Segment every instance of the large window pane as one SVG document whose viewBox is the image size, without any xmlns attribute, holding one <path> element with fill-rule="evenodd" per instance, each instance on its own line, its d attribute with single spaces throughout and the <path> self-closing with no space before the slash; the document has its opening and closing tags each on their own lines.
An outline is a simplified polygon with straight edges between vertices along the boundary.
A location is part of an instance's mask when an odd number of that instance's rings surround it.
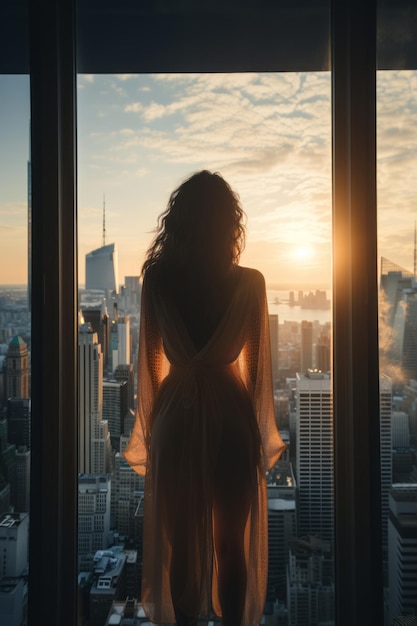
<svg viewBox="0 0 417 626">
<path fill-rule="evenodd" d="M 417 572 L 416 567 L 417 545 L 417 318 L 417 284 L 416 279 L 417 247 L 415 202 L 417 191 L 415 168 L 417 153 L 417 126 L 414 119 L 417 108 L 417 71 L 395 71 L 378 72 L 378 209 L 380 268 L 380 360 L 381 382 L 381 451 L 382 525 L 386 624 L 398 624 L 397 618 L 417 615 Z"/>
<path fill-rule="evenodd" d="M 20 626 L 26 623 L 27 596 L 28 553 L 31 434 L 30 368 L 31 336 L 28 288 L 30 277 L 30 251 L 29 238 L 31 209 L 30 186 L 29 126 L 30 120 L 29 81 L 28 75 L 16 76 L 0 75 L 0 293 L 0 552 L 0 623 Z"/>
<path fill-rule="evenodd" d="M 268 476 L 270 554 L 266 619 L 275 624 L 278 617 L 298 626 L 334 620 L 333 539 L 333 427 L 330 363 L 331 167 L 330 142 L 330 75 L 323 73 L 254 74 L 80 75 L 78 79 L 78 119 L 80 304 L 83 317 L 80 329 L 80 415 L 79 570 L 92 623 L 103 624 L 112 604 L 100 588 L 100 561 L 93 562 L 97 550 L 110 549 L 121 563 L 127 548 L 132 559 L 128 593 L 140 601 L 141 541 L 143 510 L 143 483 L 124 462 L 120 453 L 129 436 L 135 406 L 135 377 L 141 265 L 158 216 L 165 208 L 170 192 L 198 168 L 219 171 L 239 194 L 247 216 L 247 245 L 240 263 L 261 269 L 267 281 L 277 422 L 289 445 L 288 453 Z"/>
</svg>

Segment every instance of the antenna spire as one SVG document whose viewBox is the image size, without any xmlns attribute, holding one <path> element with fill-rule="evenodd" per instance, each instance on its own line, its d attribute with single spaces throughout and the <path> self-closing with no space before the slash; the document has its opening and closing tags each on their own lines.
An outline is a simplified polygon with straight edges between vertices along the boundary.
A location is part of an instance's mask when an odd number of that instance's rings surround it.
<svg viewBox="0 0 417 626">
<path fill-rule="evenodd" d="M 103 222 L 102 241 L 102 245 L 103 247 L 107 244 L 105 243 L 106 237 L 105 216 L 105 195 L 103 192 Z"/>
</svg>

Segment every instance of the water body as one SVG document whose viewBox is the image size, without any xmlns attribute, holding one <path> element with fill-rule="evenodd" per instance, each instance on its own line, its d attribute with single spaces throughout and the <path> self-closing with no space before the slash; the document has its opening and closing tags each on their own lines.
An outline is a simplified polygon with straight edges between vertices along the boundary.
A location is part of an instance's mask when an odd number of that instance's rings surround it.
<svg viewBox="0 0 417 626">
<path fill-rule="evenodd" d="M 317 320 L 322 324 L 324 324 L 331 321 L 332 312 L 330 308 L 324 310 L 315 308 L 311 309 L 303 308 L 299 306 L 289 306 L 289 291 L 283 291 L 267 289 L 268 310 L 270 314 L 278 314 L 279 323 L 286 321 L 300 322 L 304 320 L 313 322 Z M 327 292 L 327 298 L 329 298 L 329 292 Z M 297 292 L 295 294 L 297 298 Z"/>
</svg>

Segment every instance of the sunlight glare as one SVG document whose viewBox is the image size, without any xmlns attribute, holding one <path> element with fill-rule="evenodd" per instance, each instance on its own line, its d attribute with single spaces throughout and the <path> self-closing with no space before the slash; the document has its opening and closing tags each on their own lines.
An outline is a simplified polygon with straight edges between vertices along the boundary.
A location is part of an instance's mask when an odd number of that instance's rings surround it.
<svg viewBox="0 0 417 626">
<path fill-rule="evenodd" d="M 297 246 L 293 251 L 293 257 L 301 261 L 304 260 L 308 260 L 314 257 L 314 251 L 312 247 L 307 245 L 302 245 L 304 246 Z"/>
</svg>

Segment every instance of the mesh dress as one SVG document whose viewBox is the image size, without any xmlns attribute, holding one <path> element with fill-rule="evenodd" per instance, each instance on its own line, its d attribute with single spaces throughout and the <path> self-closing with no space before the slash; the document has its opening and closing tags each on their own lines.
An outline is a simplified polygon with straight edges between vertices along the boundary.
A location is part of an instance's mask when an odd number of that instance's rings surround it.
<svg viewBox="0 0 417 626">
<path fill-rule="evenodd" d="M 231 503 L 248 500 L 244 530 L 244 551 L 247 570 L 247 582 L 242 625 L 251 626 L 259 624 L 264 607 L 267 575 L 267 504 L 265 471 L 277 461 L 285 447 L 277 429 L 274 414 L 268 317 L 264 278 L 257 270 L 237 267 L 238 277 L 227 307 L 214 333 L 202 349 L 196 349 L 184 323 L 172 300 L 162 292 L 150 269 L 143 282 L 138 363 L 138 404 L 135 425 L 124 456 L 135 471 L 145 475 L 145 496 L 142 589 L 142 603 L 148 618 L 158 624 L 175 622 L 171 591 L 174 586 L 185 613 L 209 618 L 211 612 L 222 616 L 218 593 L 218 563 L 214 538 L 216 517 L 213 512 L 218 492 L 230 493 Z M 181 549 L 180 576 L 173 562 L 173 546 Z"/>
</svg>

